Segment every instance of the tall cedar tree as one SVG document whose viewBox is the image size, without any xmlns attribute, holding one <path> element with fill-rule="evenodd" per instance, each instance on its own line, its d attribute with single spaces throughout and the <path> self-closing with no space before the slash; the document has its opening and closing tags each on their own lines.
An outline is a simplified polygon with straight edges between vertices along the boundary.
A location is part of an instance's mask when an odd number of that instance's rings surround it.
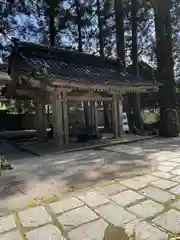
<svg viewBox="0 0 180 240">
<path fill-rule="evenodd" d="M 121 64 L 125 65 L 125 49 L 124 32 L 124 12 L 123 8 L 124 4 L 124 0 L 115 0 L 115 18 L 116 36 L 116 41 L 117 57 L 119 60 Z"/>
<path fill-rule="evenodd" d="M 135 77 L 139 77 L 139 70 L 138 51 L 137 37 L 138 27 L 138 21 L 137 17 L 138 7 L 138 0 L 131 0 L 131 8 L 132 26 L 132 47 L 131 54 L 132 64 L 133 74 Z M 140 94 L 136 93 L 131 93 L 130 95 L 129 93 L 129 98 L 132 109 L 133 107 L 134 113 L 134 122 L 137 128 L 140 132 L 141 134 L 143 131 L 143 124 L 140 112 Z"/>
<path fill-rule="evenodd" d="M 98 21 L 99 37 L 99 52 L 101 57 L 104 57 L 104 37 L 103 28 L 104 26 L 103 21 L 103 17 L 101 9 L 101 5 L 100 0 L 97 0 L 96 5 L 97 3 L 97 13 Z M 104 122 L 104 126 L 107 131 L 110 127 L 108 116 L 108 105 L 105 101 L 103 104 L 103 110 Z"/>
<path fill-rule="evenodd" d="M 83 47 L 82 32 L 82 22 L 81 9 L 81 5 L 79 1 L 80 0 L 75 0 L 76 15 L 78 32 L 78 51 L 83 52 Z M 84 111 L 85 123 L 87 128 L 89 127 L 88 122 L 88 102 L 84 101 Z"/>
<path fill-rule="evenodd" d="M 81 8 L 79 0 L 75 0 L 76 10 L 77 19 L 78 33 L 78 49 L 81 53 L 83 50 L 82 35 L 82 27 L 81 20 L 82 22 L 81 15 Z"/>
<path fill-rule="evenodd" d="M 49 38 L 50 46 L 55 46 L 56 38 L 56 32 L 55 19 L 57 14 L 57 10 L 59 6 L 59 2 L 61 1 L 58 0 L 45 0 L 45 2 L 47 5 L 47 12 L 49 28 Z"/>
<path fill-rule="evenodd" d="M 157 45 L 156 50 L 157 57 L 158 71 L 157 78 L 158 76 L 158 81 L 162 83 L 163 85 L 160 90 L 160 117 L 161 115 L 160 124 L 160 135 L 168 137 L 174 137 L 179 135 L 179 127 L 176 109 L 176 96 L 175 89 L 174 68 L 174 64 L 172 50 L 172 32 L 171 17 L 170 12 L 172 5 L 172 0 L 156 0 L 155 2 L 154 0 L 155 16 L 156 42 Z"/>
</svg>

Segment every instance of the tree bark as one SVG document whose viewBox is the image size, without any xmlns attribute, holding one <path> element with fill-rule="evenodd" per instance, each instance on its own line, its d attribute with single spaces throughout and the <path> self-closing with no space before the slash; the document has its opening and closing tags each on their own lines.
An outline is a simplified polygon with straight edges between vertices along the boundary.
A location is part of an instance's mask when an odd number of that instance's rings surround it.
<svg viewBox="0 0 180 240">
<path fill-rule="evenodd" d="M 117 58 L 119 59 L 120 63 L 124 65 L 125 68 L 125 48 L 124 31 L 124 17 L 123 0 L 115 0 L 115 17 L 116 35 L 116 44 Z"/>
<path fill-rule="evenodd" d="M 76 5 L 76 11 L 78 23 L 78 49 L 81 53 L 83 50 L 82 44 L 83 46 L 82 39 L 82 31 L 81 27 L 82 29 L 81 24 L 81 16 L 80 5 L 78 0 L 75 1 Z"/>
<path fill-rule="evenodd" d="M 137 28 L 138 24 L 137 19 L 137 15 L 138 7 L 137 9 L 138 1 L 139 0 L 132 0 L 131 3 L 132 22 L 132 50 L 131 54 L 132 64 L 133 73 L 134 77 L 139 77 L 139 68 L 138 53 L 137 34 Z M 141 112 L 140 99 L 140 94 L 138 93 L 131 93 L 130 95 L 129 93 L 129 98 L 130 104 L 133 109 L 134 115 L 135 123 L 134 123 L 140 132 L 143 133 L 143 122 L 142 120 L 140 110 Z"/>
<path fill-rule="evenodd" d="M 77 19 L 78 35 L 78 50 L 79 52 L 83 52 L 83 48 L 82 35 L 82 30 L 81 17 L 82 19 L 80 5 L 79 0 L 75 0 L 76 8 Z M 88 113 L 88 109 L 89 107 L 87 102 L 84 102 L 84 113 L 85 125 L 88 130 L 89 126 L 89 122 Z"/>
<path fill-rule="evenodd" d="M 171 7 L 172 1 L 168 0 L 160 1 L 162 0 L 155 0 L 154 3 L 155 17 L 156 39 L 156 52 L 157 58 L 158 70 L 157 79 L 164 85 L 160 89 L 160 119 L 159 132 L 161 136 L 172 137 L 179 136 L 179 123 L 176 110 L 176 94 L 175 89 L 174 68 L 174 64 L 172 50 L 172 31 L 170 11 Z"/>
<path fill-rule="evenodd" d="M 100 56 L 103 57 L 104 57 L 104 40 L 103 31 L 103 27 L 102 18 L 101 18 L 102 16 L 101 11 L 100 0 L 97 0 L 97 10 L 98 22 L 99 34 L 99 38 L 100 52 Z"/>
<path fill-rule="evenodd" d="M 49 9 L 49 38 L 50 46 L 53 47 L 55 46 L 56 42 L 56 33 L 55 20 L 55 16 L 54 9 L 51 7 L 49 7 L 48 11 Z M 48 103 L 47 119 L 47 120 L 49 124 L 50 118 L 49 105 Z"/>
<path fill-rule="evenodd" d="M 104 57 L 104 44 L 103 27 L 102 18 L 101 18 L 102 16 L 101 11 L 100 0 L 97 0 L 97 12 L 98 20 L 99 36 L 99 42 L 100 50 L 99 50 L 101 58 L 102 57 Z M 108 109 L 108 104 L 104 102 L 103 103 L 103 110 L 104 124 L 104 128 L 107 130 L 109 130 L 110 126 L 109 126 Z"/>
<path fill-rule="evenodd" d="M 55 46 L 56 33 L 55 20 L 54 10 L 53 9 L 49 9 L 50 13 L 49 14 L 49 30 L 50 38 L 49 36 L 50 40 L 50 46 L 53 47 Z"/>
</svg>

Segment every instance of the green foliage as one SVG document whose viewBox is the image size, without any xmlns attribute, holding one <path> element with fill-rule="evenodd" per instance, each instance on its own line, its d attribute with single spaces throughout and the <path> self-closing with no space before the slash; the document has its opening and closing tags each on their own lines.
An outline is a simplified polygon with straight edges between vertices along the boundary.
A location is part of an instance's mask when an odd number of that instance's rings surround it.
<svg viewBox="0 0 180 240">
<path fill-rule="evenodd" d="M 16 100 L 14 104 L 9 104 L 9 107 L 8 108 L 10 113 L 21 114 L 29 113 L 29 114 L 34 112 L 35 111 L 34 102 L 30 100 Z"/>
<path fill-rule="evenodd" d="M 180 93 L 180 88 L 176 87 L 176 93 Z"/>
<path fill-rule="evenodd" d="M 14 1 L 8 0 L 6 5 L 2 5 L 1 10 L 1 14 L 3 21 L 6 20 L 6 33 L 9 37 L 13 35 L 25 41 L 33 41 L 50 44 L 49 35 L 50 31 L 49 18 L 52 14 L 55 22 L 55 31 L 52 33 L 55 34 L 55 46 L 68 46 L 72 49 L 78 49 L 79 34 L 78 30 L 78 26 L 81 25 L 81 29 L 82 47 L 84 52 L 92 53 L 96 54 L 99 53 L 99 33 L 97 15 L 97 0 L 84 1 L 68 0 L 62 0 L 24 1 L 20 0 Z M 154 16 L 152 8 L 151 1 L 147 0 L 140 0 L 138 6 L 138 51 L 139 57 L 144 59 L 156 66 L 155 47 Z M 114 0 L 100 0 L 101 14 L 101 20 L 103 24 L 102 34 L 104 39 L 104 51 L 106 56 L 112 57 L 116 57 L 116 39 L 115 30 L 114 7 Z M 172 7 L 173 44 L 173 54 L 175 61 L 175 75 L 178 79 L 180 75 L 179 65 L 180 61 L 180 47 L 179 43 L 180 21 L 180 1 L 174 0 Z M 131 55 L 130 57 L 132 39 L 131 38 L 131 0 L 126 0 L 124 3 L 124 8 L 125 18 L 124 22 L 125 30 L 125 43 L 126 63 L 131 64 Z M 26 16 L 26 20 L 23 25 L 17 19 L 23 15 Z M 77 1 L 79 6 L 80 16 L 77 16 L 77 10 L 76 5 Z M 36 20 L 31 21 L 32 18 Z"/>
</svg>

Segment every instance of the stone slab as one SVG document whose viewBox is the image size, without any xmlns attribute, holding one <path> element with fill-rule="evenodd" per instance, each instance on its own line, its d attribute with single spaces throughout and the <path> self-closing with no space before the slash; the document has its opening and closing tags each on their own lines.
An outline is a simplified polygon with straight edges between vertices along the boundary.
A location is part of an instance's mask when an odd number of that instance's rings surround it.
<svg viewBox="0 0 180 240">
<path fill-rule="evenodd" d="M 180 168 L 178 168 L 172 171 L 170 172 L 175 175 L 180 175 Z"/>
<path fill-rule="evenodd" d="M 154 171 L 156 172 L 152 172 L 151 174 L 158 177 L 165 179 L 169 179 L 173 177 L 174 176 L 170 173 L 163 172 L 159 171 Z"/>
<path fill-rule="evenodd" d="M 172 204 L 172 206 L 178 209 L 179 211 L 180 209 L 180 200 L 178 200 L 178 201 Z"/>
<path fill-rule="evenodd" d="M 174 194 L 179 195 L 180 195 L 180 185 L 179 185 L 175 187 L 170 189 L 169 191 Z"/>
<path fill-rule="evenodd" d="M 153 160 L 155 160 L 160 162 L 161 161 L 165 161 L 169 159 L 169 156 L 164 156 L 166 155 L 162 154 L 158 156 L 153 156 Z"/>
<path fill-rule="evenodd" d="M 47 212 L 45 208 L 41 206 L 36 207 L 32 208 L 31 208 L 21 211 L 18 213 L 21 223 L 23 227 L 35 227 L 48 223 L 52 221 L 52 219 L 48 213 Z"/>
<path fill-rule="evenodd" d="M 161 165 L 168 166 L 176 167 L 180 166 L 180 164 L 176 162 L 165 161 L 163 162 L 158 163 Z"/>
<path fill-rule="evenodd" d="M 162 211 L 163 211 L 164 207 L 162 205 L 155 202 L 151 200 L 147 200 L 145 201 L 140 203 L 133 206 L 127 209 L 130 211 L 140 217 L 144 219 L 147 218 L 153 217 L 154 216 Z"/>
<path fill-rule="evenodd" d="M 9 232 L 2 235 L 0 235 L 0 239 L 3 240 L 23 240 L 23 239 L 19 231 L 12 231 L 14 232 Z"/>
<path fill-rule="evenodd" d="M 152 183 L 155 187 L 160 188 L 165 190 L 166 189 L 172 188 L 173 187 L 177 185 L 177 183 L 175 182 L 163 179 L 156 181 Z"/>
<path fill-rule="evenodd" d="M 173 233 L 174 234 L 179 234 L 180 232 L 180 212 L 176 211 L 172 209 L 172 210 L 169 211 L 160 215 L 152 221 L 156 224 L 163 228 L 167 231 L 169 231 Z"/>
<path fill-rule="evenodd" d="M 118 204 L 124 207 L 130 204 L 132 204 L 137 201 L 140 200 L 142 200 L 144 197 L 145 199 L 145 197 L 139 194 L 132 190 L 129 190 L 125 191 L 121 193 L 115 195 L 110 198 Z"/>
<path fill-rule="evenodd" d="M 142 240 L 164 240 L 168 239 L 168 235 L 164 232 L 163 232 L 150 224 L 146 222 L 141 222 L 135 221 L 137 222 L 131 222 L 125 225 L 126 232 L 127 232 L 130 237 L 133 236 L 132 240 L 133 239 Z"/>
<path fill-rule="evenodd" d="M 10 216 L 5 216 L 0 218 L 0 233 L 10 230 L 16 227 L 15 220 L 13 215 L 8 215 Z"/>
<path fill-rule="evenodd" d="M 174 166 L 170 166 L 158 165 L 157 170 L 157 171 L 168 172 L 172 171 L 174 168 Z"/>
<path fill-rule="evenodd" d="M 93 211 L 86 206 L 82 206 L 82 207 L 77 208 L 70 211 L 64 213 L 58 217 L 58 220 L 65 230 L 69 230 L 70 229 L 97 219 L 98 217 Z"/>
<path fill-rule="evenodd" d="M 180 163 L 180 158 L 178 157 L 174 158 L 170 158 L 169 161 L 173 162 Z"/>
<path fill-rule="evenodd" d="M 142 175 L 144 176 L 139 176 L 132 179 L 136 180 L 146 183 L 151 183 L 151 182 L 159 180 L 159 178 L 155 176 L 149 175 Z"/>
<path fill-rule="evenodd" d="M 148 187 L 144 189 L 140 190 L 140 193 L 146 196 L 151 198 L 156 201 L 161 202 L 163 203 L 171 200 L 175 198 L 175 196 L 165 191 L 152 187 L 148 186 L 150 187 Z"/>
<path fill-rule="evenodd" d="M 91 192 L 87 192 L 81 195 L 78 195 L 78 198 L 84 202 L 91 207 L 96 207 L 100 205 L 102 205 L 109 202 L 109 199 L 94 191 L 89 191 Z"/>
<path fill-rule="evenodd" d="M 127 187 L 132 188 L 130 189 L 138 190 L 145 187 L 146 185 L 147 187 L 147 183 L 140 181 L 132 179 L 128 179 L 120 182 Z"/>
<path fill-rule="evenodd" d="M 112 224 L 116 227 L 118 227 L 122 226 L 126 223 L 131 221 L 137 217 L 133 214 L 125 210 L 121 207 L 113 203 L 110 203 L 103 206 L 101 206 L 94 210 L 99 214 L 99 215 Z"/>
<path fill-rule="evenodd" d="M 172 178 L 172 182 L 173 181 L 180 183 L 180 176 L 175 176 L 177 177 Z"/>
<path fill-rule="evenodd" d="M 78 199 L 74 197 L 71 197 L 66 199 L 50 204 L 49 203 L 49 207 L 53 210 L 53 212 L 57 214 L 65 212 L 84 205 L 84 203 Z"/>
<path fill-rule="evenodd" d="M 89 223 L 72 230 L 68 233 L 69 238 L 72 240 L 104 240 L 104 234 L 108 226 L 108 224 L 102 220 L 97 220 L 93 222 L 91 222 Z"/>
<path fill-rule="evenodd" d="M 28 240 L 43 240 L 41 239 L 46 240 L 66 240 L 62 235 L 59 229 L 54 225 L 50 224 L 51 225 L 47 225 L 43 227 L 35 229 L 27 233 L 26 234 Z"/>
<path fill-rule="evenodd" d="M 95 190 L 99 192 L 97 193 L 107 196 L 111 196 L 121 192 L 127 189 L 127 188 L 117 183 L 118 184 L 112 184 L 108 186 L 105 186 L 97 189 Z"/>
</svg>

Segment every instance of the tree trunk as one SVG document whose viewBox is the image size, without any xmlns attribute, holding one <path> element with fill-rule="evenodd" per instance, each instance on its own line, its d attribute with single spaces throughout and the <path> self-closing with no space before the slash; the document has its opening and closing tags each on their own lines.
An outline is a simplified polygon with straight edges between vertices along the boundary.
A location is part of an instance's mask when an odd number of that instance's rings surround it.
<svg viewBox="0 0 180 240">
<path fill-rule="evenodd" d="M 49 23 L 49 27 L 50 41 L 50 46 L 53 47 L 55 46 L 56 30 L 55 23 L 55 17 L 53 11 L 54 10 L 50 10 Z"/>
<path fill-rule="evenodd" d="M 97 0 L 97 8 L 98 24 L 99 32 L 99 36 L 100 54 L 101 57 L 104 57 L 104 42 L 103 29 L 103 25 L 101 17 L 102 17 L 101 11 L 100 0 Z M 110 126 L 109 126 L 108 109 L 108 104 L 105 102 L 103 102 L 103 110 L 104 124 L 104 128 L 105 130 L 109 130 Z"/>
<path fill-rule="evenodd" d="M 115 16 L 116 34 L 116 42 L 117 58 L 119 59 L 120 63 L 124 65 L 125 68 L 125 48 L 124 31 L 124 13 L 123 4 L 123 0 L 115 0 Z"/>
<path fill-rule="evenodd" d="M 50 8 L 49 9 L 49 38 L 50 46 L 53 47 L 55 46 L 56 40 L 56 31 L 55 22 L 55 18 L 54 9 Z M 49 105 L 48 103 L 47 119 L 47 120 L 49 124 L 50 118 Z"/>
<path fill-rule="evenodd" d="M 78 49 L 81 53 L 83 51 L 82 44 L 83 46 L 82 39 L 82 31 L 81 27 L 82 29 L 81 22 L 81 14 L 79 2 L 78 0 L 75 1 L 76 5 L 76 11 L 78 23 Z"/>
<path fill-rule="evenodd" d="M 83 52 L 83 48 L 82 35 L 82 31 L 81 16 L 82 18 L 81 14 L 81 10 L 80 7 L 79 0 L 75 0 L 76 8 L 77 19 L 78 35 L 78 50 L 79 52 Z M 88 113 L 88 109 L 89 107 L 87 102 L 84 102 L 84 115 L 85 123 L 87 130 L 89 127 L 89 122 Z"/>
<path fill-rule="evenodd" d="M 132 48 L 131 57 L 132 61 L 133 75 L 137 77 L 139 77 L 139 70 L 138 53 L 137 34 L 137 24 L 138 26 L 137 17 L 137 13 L 138 9 L 137 8 L 138 0 L 132 0 L 131 3 L 132 22 Z M 135 123 L 134 123 L 140 132 L 143 133 L 143 123 L 140 112 L 141 111 L 140 100 L 140 94 L 138 93 L 131 93 L 130 95 L 129 93 L 129 98 L 130 104 L 133 109 L 134 115 Z"/>
<path fill-rule="evenodd" d="M 103 29 L 103 25 L 101 17 L 102 17 L 101 11 L 100 0 L 97 0 L 97 10 L 98 22 L 99 34 L 99 38 L 100 52 L 100 56 L 103 57 L 104 57 L 104 42 Z"/>
<path fill-rule="evenodd" d="M 158 69 L 158 75 L 157 73 L 158 80 L 164 85 L 160 89 L 160 127 L 159 131 L 161 136 L 172 137 L 179 136 L 179 123 L 176 110 L 176 94 L 175 89 L 174 68 L 174 64 L 172 50 L 172 30 L 170 12 L 172 2 L 168 0 L 160 1 L 162 0 L 157 0 L 154 2 L 155 14 L 156 41 L 157 46 L 156 50 Z"/>
<path fill-rule="evenodd" d="M 137 0 L 132 0 L 131 3 L 132 22 L 132 50 L 131 55 L 133 70 L 133 74 L 134 72 L 135 76 L 139 76 L 139 69 L 138 56 L 138 52 L 137 35 L 137 24 L 138 26 L 137 19 L 137 10 L 138 12 L 137 5 Z"/>
</svg>

